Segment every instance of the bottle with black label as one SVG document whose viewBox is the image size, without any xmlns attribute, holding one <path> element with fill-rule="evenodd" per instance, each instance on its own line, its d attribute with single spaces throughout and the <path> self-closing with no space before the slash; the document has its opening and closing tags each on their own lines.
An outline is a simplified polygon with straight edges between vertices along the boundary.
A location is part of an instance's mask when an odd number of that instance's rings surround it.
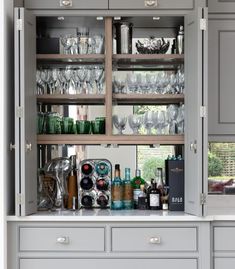
<svg viewBox="0 0 235 269">
<path fill-rule="evenodd" d="M 152 184 L 152 186 L 149 192 L 149 200 L 148 198 L 149 204 L 149 209 L 152 210 L 160 210 L 162 209 L 161 204 L 161 193 L 159 189 L 157 189 L 157 185 L 156 180 L 155 178 Z"/>
</svg>

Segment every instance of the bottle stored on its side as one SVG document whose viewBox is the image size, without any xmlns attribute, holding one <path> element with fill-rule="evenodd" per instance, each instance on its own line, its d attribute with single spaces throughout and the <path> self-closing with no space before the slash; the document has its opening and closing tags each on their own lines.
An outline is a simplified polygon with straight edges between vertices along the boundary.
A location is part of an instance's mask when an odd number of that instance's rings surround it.
<svg viewBox="0 0 235 269">
<path fill-rule="evenodd" d="M 134 178 L 132 179 L 131 184 L 132 182 L 133 192 L 134 208 L 135 209 L 139 208 L 138 207 L 138 197 L 141 191 L 140 186 L 140 185 L 144 185 L 145 184 L 145 180 L 142 178 L 141 177 L 141 170 L 137 169 L 136 170 L 136 174 Z"/>
<path fill-rule="evenodd" d="M 115 166 L 115 175 L 111 185 L 111 196 L 112 200 L 111 205 L 111 209 L 115 210 L 119 210 L 123 209 L 123 183 L 120 176 L 120 166 L 121 165 L 117 164 Z"/>
<path fill-rule="evenodd" d="M 125 168 L 125 179 L 123 181 L 123 208 L 126 209 L 133 209 L 133 190 L 130 177 L 130 168 Z"/>
<path fill-rule="evenodd" d="M 95 200 L 95 193 L 93 192 L 86 192 L 84 193 L 83 193 L 81 201 L 82 206 L 85 208 L 92 208 L 93 204 L 94 206 Z"/>
<path fill-rule="evenodd" d="M 82 178 L 80 184 L 80 185 L 82 189 L 83 190 L 84 190 L 88 191 L 92 189 L 94 184 L 92 178 L 88 176 L 86 176 Z"/>
<path fill-rule="evenodd" d="M 149 209 L 152 210 L 160 210 L 162 209 L 161 204 L 161 195 L 160 190 L 157 189 L 157 185 L 156 180 L 155 178 L 152 184 L 152 186 L 149 192 L 149 198 L 148 196 L 149 205 Z"/>
<path fill-rule="evenodd" d="M 97 200 L 96 200 L 98 205 L 102 208 L 107 208 L 109 202 L 109 198 L 108 195 L 104 194 L 106 193 L 100 192 L 99 191 L 98 196 Z"/>
</svg>

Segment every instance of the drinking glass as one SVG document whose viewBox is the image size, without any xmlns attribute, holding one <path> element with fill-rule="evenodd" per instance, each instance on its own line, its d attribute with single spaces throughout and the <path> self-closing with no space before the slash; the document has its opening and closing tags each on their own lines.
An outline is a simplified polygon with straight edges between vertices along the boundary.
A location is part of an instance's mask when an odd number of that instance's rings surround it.
<svg viewBox="0 0 235 269">
<path fill-rule="evenodd" d="M 133 114 L 134 115 L 129 115 L 128 119 L 129 125 L 133 132 L 133 134 L 139 134 L 139 130 L 142 124 L 143 120 L 141 115 L 137 115 Z"/>
<path fill-rule="evenodd" d="M 151 130 L 154 125 L 154 112 L 152 111 L 149 111 L 145 112 L 143 120 L 144 125 L 147 131 L 147 134 L 150 135 L 151 135 Z"/>
<path fill-rule="evenodd" d="M 127 117 L 125 116 L 123 116 L 113 115 L 113 123 L 115 127 L 118 131 L 118 134 L 121 135 L 123 134 L 123 130 L 125 130 L 127 121 Z"/>
<path fill-rule="evenodd" d="M 93 38 L 93 53 L 97 54 L 101 54 L 104 53 L 104 37 L 101 35 L 95 35 Z"/>
<path fill-rule="evenodd" d="M 61 36 L 60 39 L 61 43 L 64 48 L 64 54 L 71 54 L 71 49 L 73 45 L 74 47 L 74 37 L 71 35 L 63 35 L 65 36 Z"/>
</svg>

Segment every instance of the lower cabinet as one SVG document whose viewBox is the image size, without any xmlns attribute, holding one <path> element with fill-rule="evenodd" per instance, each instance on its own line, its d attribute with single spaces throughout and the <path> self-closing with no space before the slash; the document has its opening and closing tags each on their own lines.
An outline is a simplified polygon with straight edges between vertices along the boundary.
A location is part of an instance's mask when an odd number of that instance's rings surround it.
<svg viewBox="0 0 235 269">
<path fill-rule="evenodd" d="M 142 269 L 147 267 L 151 268 L 178 269 L 197 269 L 197 259 L 20 259 L 20 269 L 49 269 L 54 268 L 58 269 L 73 268 L 85 268 L 89 269 L 93 268 L 98 269 L 118 269 L 122 268 L 125 269 L 129 268 Z"/>
<path fill-rule="evenodd" d="M 14 222 L 10 221 L 8 225 L 8 269 L 50 269 L 54 268 L 59 269 L 71 268 L 120 269 L 132 268 L 139 269 L 147 268 L 182 269 L 210 269 L 210 222 L 164 222 L 115 222 L 71 222 L 67 221 L 59 222 L 39 222 L 35 221 L 25 222 Z"/>
<path fill-rule="evenodd" d="M 214 261 L 214 269 L 234 269 L 235 263 L 235 258 L 215 258 Z"/>
</svg>

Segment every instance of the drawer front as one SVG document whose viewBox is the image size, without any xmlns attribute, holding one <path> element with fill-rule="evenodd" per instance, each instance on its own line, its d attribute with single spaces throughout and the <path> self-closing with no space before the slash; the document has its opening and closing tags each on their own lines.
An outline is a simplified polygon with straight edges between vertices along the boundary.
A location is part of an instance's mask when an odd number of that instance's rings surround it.
<svg viewBox="0 0 235 269">
<path fill-rule="evenodd" d="M 112 251 L 116 251 L 120 252 L 124 251 L 135 252 L 149 251 L 147 252 L 164 251 L 171 252 L 181 251 L 188 252 L 197 251 L 197 228 L 112 228 Z"/>
<path fill-rule="evenodd" d="M 108 0 L 59 0 L 25 0 L 24 3 L 25 3 L 25 7 L 29 9 L 108 9 Z M 68 4 L 68 5 L 65 4 L 69 3 Z"/>
<path fill-rule="evenodd" d="M 167 9 L 193 9 L 194 7 L 194 0 L 109 0 L 109 9 L 160 9 L 158 10 Z"/>
<path fill-rule="evenodd" d="M 235 227 L 214 227 L 214 251 L 235 251 Z"/>
<path fill-rule="evenodd" d="M 235 262 L 235 258 L 215 258 L 214 265 L 214 269 L 234 269 Z"/>
<path fill-rule="evenodd" d="M 209 13 L 231 13 L 235 12 L 235 0 L 208 0 L 208 7 Z"/>
<path fill-rule="evenodd" d="M 93 268 L 98 269 L 117 269 L 124 268 L 122 269 L 132 268 L 139 269 L 148 268 L 181 269 L 197 269 L 197 259 L 20 259 L 20 269 L 49 269 L 54 268 L 58 269 L 73 268 L 85 268 L 89 269 Z"/>
<path fill-rule="evenodd" d="M 90 251 L 104 251 L 104 228 L 48 228 L 26 228 L 20 227 L 20 251 Z"/>
</svg>

